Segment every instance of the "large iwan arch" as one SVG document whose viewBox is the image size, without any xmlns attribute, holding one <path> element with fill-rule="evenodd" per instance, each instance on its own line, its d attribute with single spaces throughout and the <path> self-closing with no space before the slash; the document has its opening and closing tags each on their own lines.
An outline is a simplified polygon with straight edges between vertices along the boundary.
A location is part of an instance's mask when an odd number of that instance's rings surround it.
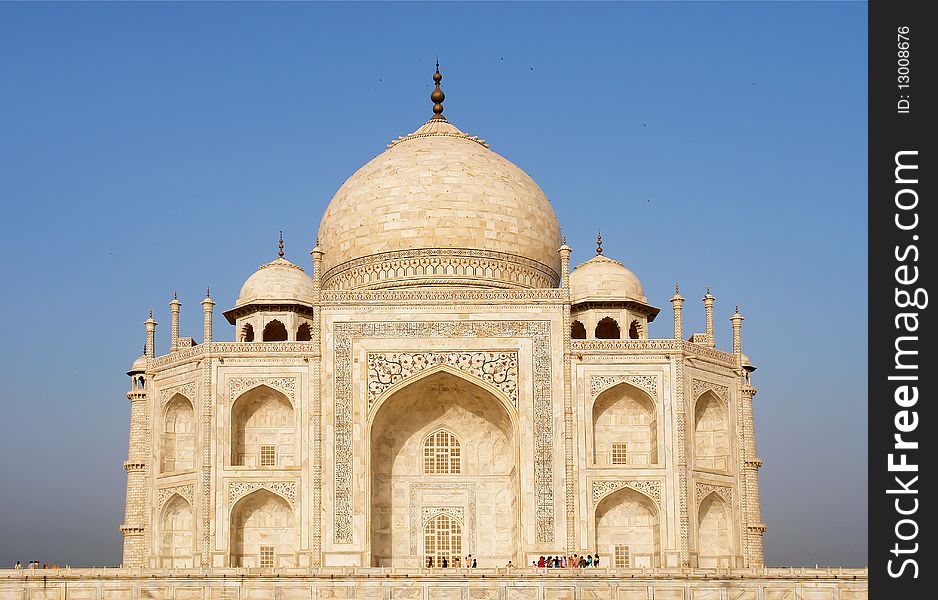
<svg viewBox="0 0 938 600">
<path fill-rule="evenodd" d="M 448 532 L 458 532 L 460 538 L 446 543 L 458 545 L 464 555 L 484 556 L 490 565 L 503 565 L 510 560 L 517 564 L 521 554 L 520 503 L 517 426 L 508 404 L 483 384 L 451 370 L 439 369 L 429 374 L 411 379 L 384 398 L 376 408 L 369 429 L 370 512 L 369 517 L 371 564 L 377 566 L 421 566 L 426 562 L 425 533 L 427 524 L 441 514 L 448 514 Z M 428 453 L 448 456 L 446 464 L 436 463 L 428 468 Z M 451 459 L 458 448 L 458 462 Z"/>
</svg>

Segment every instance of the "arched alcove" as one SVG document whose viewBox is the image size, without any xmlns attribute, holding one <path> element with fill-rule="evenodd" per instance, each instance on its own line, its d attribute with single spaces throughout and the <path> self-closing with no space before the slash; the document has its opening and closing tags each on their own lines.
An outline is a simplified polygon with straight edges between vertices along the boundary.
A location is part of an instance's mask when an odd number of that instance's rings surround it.
<svg viewBox="0 0 938 600">
<path fill-rule="evenodd" d="M 605 317 L 596 324 L 595 335 L 596 339 L 620 339 L 621 335 L 620 328 L 616 320 L 610 317 Z"/>
<path fill-rule="evenodd" d="M 595 520 L 596 550 L 600 555 L 605 556 L 612 566 L 619 546 L 619 553 L 625 553 L 628 557 L 627 565 L 631 567 L 654 567 L 659 565 L 658 557 L 660 549 L 660 532 L 657 506 L 649 497 L 635 490 L 628 488 L 622 488 L 603 498 L 596 507 Z"/>
<path fill-rule="evenodd" d="M 287 330 L 284 324 L 278 320 L 274 319 L 265 325 L 262 335 L 262 340 L 266 342 L 286 341 L 288 338 Z"/>
<path fill-rule="evenodd" d="M 730 510 L 725 500 L 714 492 L 706 496 L 700 504 L 698 512 L 698 566 L 706 568 L 725 567 L 732 567 L 732 530 Z"/>
<path fill-rule="evenodd" d="M 237 398 L 232 407 L 231 438 L 231 452 L 230 459 L 232 465 L 259 468 L 282 468 L 296 465 L 296 441 L 294 411 L 289 401 L 285 395 L 269 387 L 262 385 L 249 390 Z"/>
<path fill-rule="evenodd" d="M 194 566 L 193 558 L 195 550 L 194 520 L 190 504 L 179 495 L 175 494 L 167 502 L 163 509 L 160 521 L 160 567 L 165 568 L 190 568 Z"/>
<path fill-rule="evenodd" d="M 311 341 L 312 333 L 311 327 L 309 323 L 303 323 L 298 327 L 296 335 L 296 341 Z"/>
<path fill-rule="evenodd" d="M 191 470 L 195 468 L 195 438 L 196 424 L 193 405 L 190 400 L 181 394 L 175 394 L 167 404 L 163 412 L 162 425 L 160 436 L 160 473 L 168 473 Z"/>
<path fill-rule="evenodd" d="M 722 399 L 713 392 L 709 390 L 698 398 L 695 408 L 694 449 L 694 464 L 696 468 L 728 472 L 730 460 L 730 446 L 728 410 Z"/>
<path fill-rule="evenodd" d="M 465 377 L 446 370 L 439 370 L 405 384 L 395 391 L 377 407 L 370 429 L 370 466 L 371 482 L 369 523 L 371 539 L 372 566 L 421 566 L 426 564 L 424 529 L 429 518 L 445 513 L 459 522 L 461 553 L 485 556 L 490 564 L 505 564 L 509 559 L 517 563 L 520 555 L 519 498 L 517 432 L 509 410 L 495 394 Z M 434 468 L 427 470 L 427 461 L 432 458 Z"/>
<path fill-rule="evenodd" d="M 254 327 L 249 323 L 247 323 L 242 326 L 241 331 L 239 338 L 239 341 L 244 342 L 253 342 L 255 338 Z"/>
<path fill-rule="evenodd" d="M 657 421 L 657 414 L 654 402 L 647 393 L 627 383 L 622 382 L 600 393 L 593 404 L 592 420 L 594 462 L 599 465 L 618 465 L 638 467 L 658 464 Z"/>
<path fill-rule="evenodd" d="M 232 510 L 230 521 L 230 565 L 236 567 L 289 567 L 296 566 L 297 529 L 292 508 L 285 499 L 265 489 L 260 489 L 239 500 Z"/>
<path fill-rule="evenodd" d="M 586 339 L 586 330 L 584 324 L 578 320 L 574 320 L 571 324 L 571 339 Z"/>
</svg>

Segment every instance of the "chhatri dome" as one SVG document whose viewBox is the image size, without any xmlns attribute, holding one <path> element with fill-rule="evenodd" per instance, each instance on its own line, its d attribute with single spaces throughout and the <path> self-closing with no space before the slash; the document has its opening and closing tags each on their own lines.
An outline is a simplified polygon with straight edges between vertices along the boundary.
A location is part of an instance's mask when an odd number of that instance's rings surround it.
<svg viewBox="0 0 938 600">
<path fill-rule="evenodd" d="M 597 240 L 597 252 L 596 256 L 576 267 L 570 274 L 570 286 L 571 302 L 575 303 L 593 301 L 634 301 L 647 304 L 648 300 L 645 295 L 642 284 L 636 274 L 617 261 L 603 256 L 601 234 Z"/>
<path fill-rule="evenodd" d="M 411 134 L 391 142 L 387 149 L 355 172 L 339 189 L 325 211 L 319 229 L 319 248 L 322 252 L 322 289 L 384 289 L 408 286 L 449 286 L 516 289 L 557 287 L 560 280 L 560 225 L 546 195 L 522 169 L 490 149 L 486 142 L 463 132 L 443 118 L 439 66 L 431 99 L 435 102 L 433 118 Z"/>
<path fill-rule="evenodd" d="M 241 289 L 235 307 L 239 308 L 251 304 L 310 304 L 315 291 L 313 280 L 306 274 L 302 268 L 285 259 L 283 249 L 283 240 L 281 236 L 279 254 L 278 258 L 261 266 L 246 280 Z"/>
</svg>

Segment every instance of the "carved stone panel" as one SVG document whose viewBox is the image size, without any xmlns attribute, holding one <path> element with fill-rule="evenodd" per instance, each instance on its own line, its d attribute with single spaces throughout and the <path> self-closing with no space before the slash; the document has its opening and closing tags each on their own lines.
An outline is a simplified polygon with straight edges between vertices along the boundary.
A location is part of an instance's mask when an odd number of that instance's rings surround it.
<svg viewBox="0 0 938 600">
<path fill-rule="evenodd" d="M 395 384 L 415 374 L 438 365 L 447 365 L 493 385 L 505 394 L 516 409 L 518 404 L 518 351 L 467 351 L 448 352 L 393 352 L 371 353 L 367 354 L 368 376 L 368 405 L 370 409 L 378 398 L 389 388 Z"/>
<path fill-rule="evenodd" d="M 295 507 L 296 501 L 296 481 L 232 481 L 228 483 L 228 497 L 229 507 L 234 505 L 239 499 L 258 489 L 266 489 L 279 495 L 286 499 L 292 507 Z"/>
<path fill-rule="evenodd" d="M 619 374 L 615 375 L 595 375 L 590 377 L 589 383 L 590 395 L 594 398 L 607 389 L 619 383 L 626 382 L 647 392 L 653 398 L 657 399 L 658 395 L 658 377 L 654 375 L 632 375 Z"/>
<path fill-rule="evenodd" d="M 661 494 L 661 485 L 659 481 L 655 480 L 596 480 L 592 482 L 591 498 L 594 506 L 604 497 L 613 492 L 623 488 L 630 488 L 638 491 L 651 498 L 660 510 Z"/>
</svg>

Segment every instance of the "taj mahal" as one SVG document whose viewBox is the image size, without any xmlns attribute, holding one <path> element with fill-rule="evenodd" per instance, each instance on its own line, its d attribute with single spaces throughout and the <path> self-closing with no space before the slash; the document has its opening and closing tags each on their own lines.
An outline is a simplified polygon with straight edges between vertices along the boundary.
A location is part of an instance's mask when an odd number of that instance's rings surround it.
<svg viewBox="0 0 938 600">
<path fill-rule="evenodd" d="M 754 365 L 743 352 L 743 317 L 737 307 L 729 323 L 714 323 L 711 289 L 697 291 L 706 331 L 684 331 L 682 289 L 669 298 L 648 298 L 637 275 L 598 245 L 577 250 L 576 265 L 548 197 L 523 170 L 444 118 L 440 68 L 433 74 L 432 117 L 358 169 L 336 192 L 316 229 L 310 223 L 311 259 L 294 254 L 291 240 L 246 278 L 235 303 L 221 312 L 235 341 L 216 341 L 216 305 L 209 292 L 200 302 L 204 328 L 195 338 L 180 330 L 181 299 L 172 296 L 168 343 L 158 344 L 156 320 L 145 320 L 146 349 L 128 369 L 130 416 L 122 566 L 109 581 L 80 578 L 96 598 L 387 598 L 518 599 L 581 598 L 739 600 L 866 598 L 866 570 L 765 568 L 759 484 L 760 467 L 753 422 Z M 599 554 L 602 568 L 546 575 L 531 564 L 544 555 Z M 648 324 L 659 318 L 674 319 L 666 338 L 649 338 Z M 724 326 L 732 347 L 717 348 L 715 330 Z"/>
</svg>

